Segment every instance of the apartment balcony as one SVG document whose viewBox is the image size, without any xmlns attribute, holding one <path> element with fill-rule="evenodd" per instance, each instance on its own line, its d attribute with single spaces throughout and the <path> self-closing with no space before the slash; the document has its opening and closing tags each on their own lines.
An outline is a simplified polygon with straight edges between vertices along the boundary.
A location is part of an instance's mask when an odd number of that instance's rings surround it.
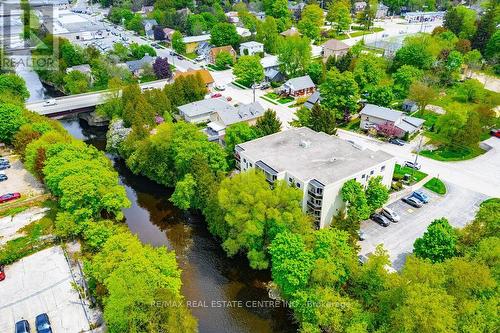
<svg viewBox="0 0 500 333">
<path fill-rule="evenodd" d="M 321 199 L 323 198 L 323 193 L 319 194 L 314 191 L 312 191 L 309 187 L 308 192 L 308 194 L 312 197 L 314 198 Z"/>
<path fill-rule="evenodd" d="M 322 203 L 319 203 L 319 204 L 315 202 L 312 202 L 308 200 L 307 202 L 307 206 L 312 209 L 316 211 L 320 211 L 322 206 Z"/>
</svg>

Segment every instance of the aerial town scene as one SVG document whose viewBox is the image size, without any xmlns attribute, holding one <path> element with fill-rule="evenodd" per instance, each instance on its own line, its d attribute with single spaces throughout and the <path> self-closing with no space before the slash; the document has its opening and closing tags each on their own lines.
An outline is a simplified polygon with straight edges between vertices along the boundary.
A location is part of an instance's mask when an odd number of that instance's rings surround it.
<svg viewBox="0 0 500 333">
<path fill-rule="evenodd" d="M 499 333 L 500 319 L 500 1 L 491 0 L 0 0 L 0 333 Z"/>
</svg>

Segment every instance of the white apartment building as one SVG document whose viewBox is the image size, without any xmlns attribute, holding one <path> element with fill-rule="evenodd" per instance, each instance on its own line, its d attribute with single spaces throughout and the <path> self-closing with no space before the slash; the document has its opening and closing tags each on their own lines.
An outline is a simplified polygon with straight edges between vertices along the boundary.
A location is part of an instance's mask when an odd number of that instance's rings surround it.
<svg viewBox="0 0 500 333">
<path fill-rule="evenodd" d="M 333 216 L 337 215 L 345 206 L 340 192 L 343 185 L 346 181 L 354 179 L 366 187 L 369 177 L 382 176 L 382 182 L 385 186 L 390 187 L 394 168 L 396 161 L 395 157 L 382 151 L 374 151 L 360 147 L 349 142 L 322 132 L 317 132 L 305 127 L 287 130 L 237 145 L 235 151 L 237 167 L 242 171 L 252 168 L 258 168 L 264 172 L 267 180 L 271 183 L 277 180 L 285 180 L 289 185 L 297 187 L 303 192 L 302 210 L 314 216 L 316 228 L 323 228 L 330 224 Z"/>
</svg>

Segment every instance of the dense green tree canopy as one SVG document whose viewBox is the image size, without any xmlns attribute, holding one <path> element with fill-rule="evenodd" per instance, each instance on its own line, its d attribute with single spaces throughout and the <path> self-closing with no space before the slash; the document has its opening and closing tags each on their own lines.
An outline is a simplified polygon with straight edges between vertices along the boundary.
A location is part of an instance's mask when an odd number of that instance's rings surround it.
<svg viewBox="0 0 500 333">
<path fill-rule="evenodd" d="M 23 79 L 15 74 L 0 74 L 0 93 L 10 93 L 23 99 L 27 99 L 30 95 L 30 94 Z"/>
<path fill-rule="evenodd" d="M 255 83 L 260 83 L 264 78 L 264 70 L 259 57 L 255 55 L 242 55 L 238 60 L 234 66 L 233 71 L 234 75 L 246 85 L 250 86 Z"/>
<path fill-rule="evenodd" d="M 14 135 L 25 121 L 23 114 L 23 109 L 21 106 L 14 104 L 2 103 L 0 106 L 0 142 L 10 143 Z"/>
<path fill-rule="evenodd" d="M 435 220 L 428 226 L 427 230 L 422 237 L 417 239 L 414 244 L 414 252 L 417 257 L 429 259 L 433 262 L 440 262 L 452 257 L 456 254 L 457 233 L 453 229 L 445 218 Z"/>
</svg>

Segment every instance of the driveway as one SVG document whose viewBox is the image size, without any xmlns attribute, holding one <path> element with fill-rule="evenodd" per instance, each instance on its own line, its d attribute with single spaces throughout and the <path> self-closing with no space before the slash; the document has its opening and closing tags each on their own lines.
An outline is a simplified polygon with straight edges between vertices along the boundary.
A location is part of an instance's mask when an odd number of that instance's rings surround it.
<svg viewBox="0 0 500 333">
<path fill-rule="evenodd" d="M 24 318 L 29 321 L 34 332 L 34 319 L 38 314 L 47 313 L 51 322 L 53 331 L 59 333 L 76 333 L 89 329 L 89 324 L 77 293 L 71 285 L 72 279 L 68 264 L 60 247 L 51 247 L 27 257 L 11 265 L 6 267 L 6 279 L 0 283 L 0 332 L 14 332 L 14 323 Z"/>
<path fill-rule="evenodd" d="M 432 176 L 437 176 L 446 182 L 461 186 L 475 192 L 479 192 L 492 197 L 500 197 L 500 177 L 496 176 L 500 167 L 500 139 L 492 137 L 482 142 L 492 148 L 485 153 L 473 159 L 465 161 L 449 162 L 443 162 L 419 156 L 418 161 L 422 166 L 422 170 Z M 402 163 L 406 160 L 414 161 L 415 157 L 414 151 L 418 145 L 418 141 L 414 140 L 402 147 L 378 140 L 361 134 L 339 129 L 338 132 L 339 137 L 347 140 L 351 140 L 364 147 L 374 150 L 381 150 L 393 155 L 397 158 L 398 163 Z"/>
<path fill-rule="evenodd" d="M 451 225 L 455 227 L 462 227 L 472 220 L 481 202 L 488 198 L 486 195 L 478 193 L 450 183 L 446 183 L 447 189 L 447 194 L 443 197 L 425 189 L 421 190 L 430 197 L 429 203 L 420 208 L 414 208 L 399 200 L 388 206 L 401 216 L 401 221 L 384 228 L 373 221 L 369 220 L 362 222 L 361 229 L 366 235 L 366 239 L 360 242 L 361 248 L 361 254 L 366 256 L 368 253 L 373 252 L 378 244 L 383 244 L 385 249 L 389 252 L 390 258 L 392 265 L 395 269 L 400 269 L 404 263 L 407 255 L 413 251 L 413 245 L 415 240 L 423 235 L 426 230 L 428 225 L 434 220 L 443 217 L 447 218 Z"/>
</svg>

